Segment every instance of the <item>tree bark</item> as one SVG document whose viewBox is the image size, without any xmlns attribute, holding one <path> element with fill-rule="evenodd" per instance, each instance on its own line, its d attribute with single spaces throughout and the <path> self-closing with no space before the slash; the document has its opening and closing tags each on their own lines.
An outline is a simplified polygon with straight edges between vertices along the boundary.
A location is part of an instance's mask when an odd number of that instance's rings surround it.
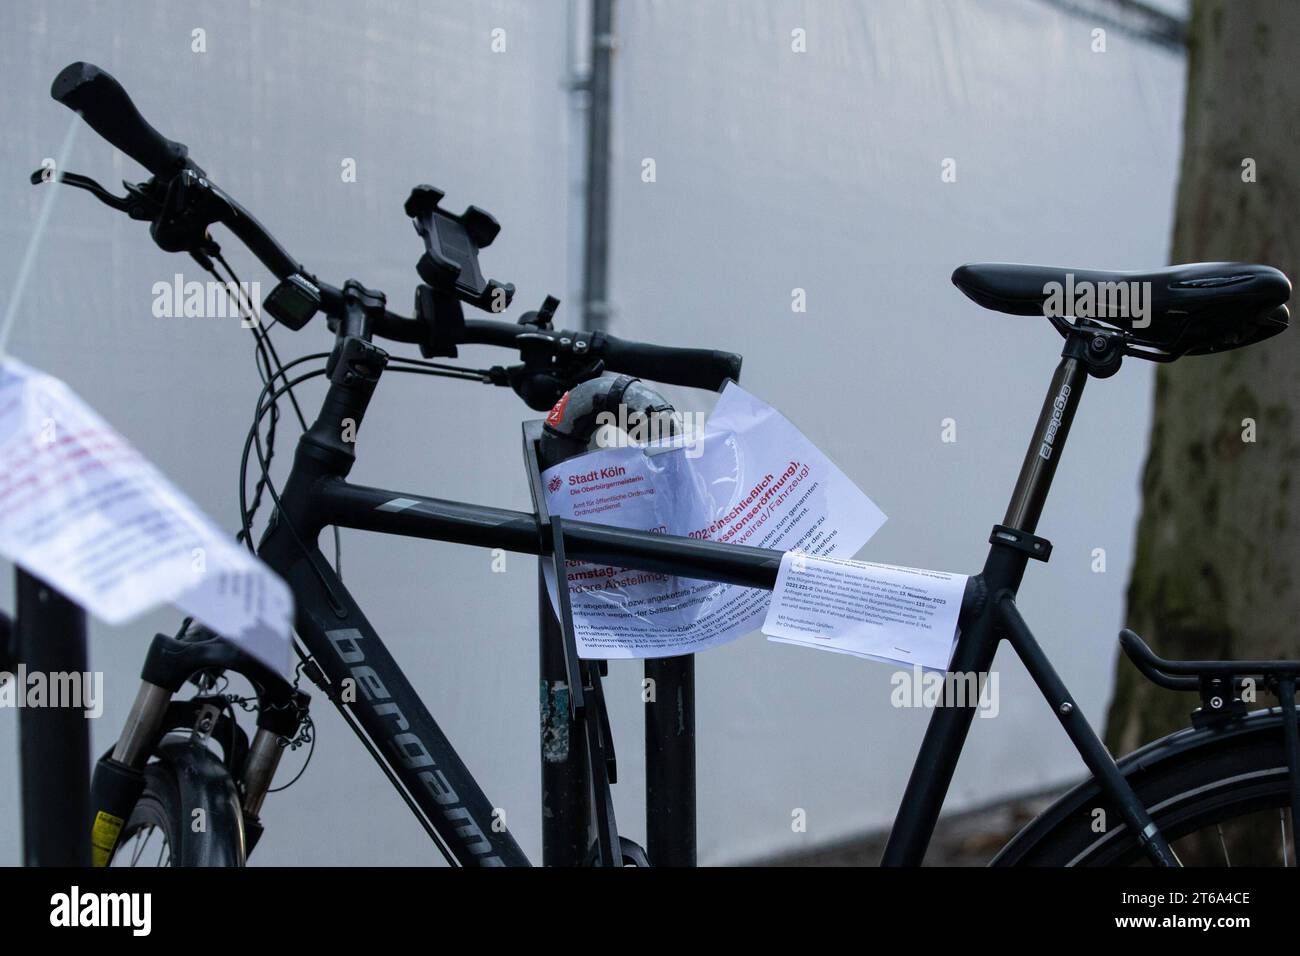
<svg viewBox="0 0 1300 956">
<path fill-rule="evenodd" d="M 1262 343 L 1217 356 L 1189 357 L 1158 369 L 1150 448 L 1142 483 L 1143 505 L 1127 599 L 1129 624 L 1162 656 L 1174 658 L 1300 658 L 1300 482 L 1293 473 L 1300 458 L 1300 333 L 1293 329 Z M 1189 28 L 1184 144 L 1171 257 L 1174 262 L 1241 260 L 1274 265 L 1294 280 L 1300 260 L 1300 76 L 1295 51 L 1300 48 L 1300 3 L 1265 0 L 1195 0 Z M 1197 697 L 1155 688 L 1121 654 L 1107 724 L 1106 743 L 1117 755 L 1185 725 Z"/>
</svg>

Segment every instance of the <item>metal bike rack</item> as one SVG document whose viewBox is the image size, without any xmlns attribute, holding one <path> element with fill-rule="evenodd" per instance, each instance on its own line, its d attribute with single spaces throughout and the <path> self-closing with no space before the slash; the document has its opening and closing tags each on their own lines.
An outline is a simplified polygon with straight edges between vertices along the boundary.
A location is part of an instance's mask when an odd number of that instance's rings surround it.
<svg viewBox="0 0 1300 956">
<path fill-rule="evenodd" d="M 89 866 L 91 858 L 90 835 L 90 728 L 79 706 L 21 708 L 19 722 L 24 866 Z M 84 610 L 42 580 L 18 568 L 15 575 L 16 611 L 13 623 L 0 614 L 0 670 L 15 670 L 18 664 L 46 674 L 87 672 L 86 616 Z M 21 685 L 14 691 L 25 693 Z"/>
<path fill-rule="evenodd" d="M 541 449 L 542 421 L 524 422 L 524 455 L 541 538 L 542 556 L 539 563 L 539 651 L 544 865 L 575 866 L 589 862 L 589 821 L 595 822 L 595 845 L 602 865 L 624 857 L 660 866 L 693 866 L 696 861 L 696 796 L 693 655 L 645 660 L 644 673 L 656 691 L 645 705 L 646 852 L 618 834 L 610 787 L 617 779 L 617 763 L 600 679 L 607 674 L 607 662 L 582 660 L 578 656 L 567 587 L 556 588 L 561 614 L 557 618 L 545 584 L 541 562 L 551 562 L 558 583 L 565 582 L 564 521 L 548 512 L 540 473 L 557 462 L 545 460 Z"/>
</svg>

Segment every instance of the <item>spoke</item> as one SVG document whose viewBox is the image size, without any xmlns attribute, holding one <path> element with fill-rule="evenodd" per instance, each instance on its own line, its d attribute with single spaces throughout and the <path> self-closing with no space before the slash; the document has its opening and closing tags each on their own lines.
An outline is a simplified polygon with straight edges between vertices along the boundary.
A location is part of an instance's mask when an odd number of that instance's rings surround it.
<svg viewBox="0 0 1300 956">
<path fill-rule="evenodd" d="M 1282 864 L 1285 868 L 1291 864 L 1288 861 L 1287 834 L 1285 809 L 1279 807 L 1279 818 L 1281 830 Z"/>
<path fill-rule="evenodd" d="M 137 866 L 144 849 L 152 832 L 152 827 L 138 831 L 137 836 L 137 848 L 132 856 L 131 867 Z"/>
<path fill-rule="evenodd" d="M 1216 824 L 1216 829 L 1218 833 L 1220 844 L 1223 851 L 1226 866 L 1231 868 L 1231 864 L 1221 824 Z"/>
<path fill-rule="evenodd" d="M 119 845 L 110 861 L 109 866 L 121 866 L 125 865 L 133 867 L 141 866 L 146 850 L 150 847 L 155 831 L 162 833 L 157 859 L 153 865 L 157 867 L 171 867 L 171 846 L 165 835 L 158 826 L 151 824 L 137 830 Z M 122 862 L 129 856 L 129 863 Z"/>
</svg>

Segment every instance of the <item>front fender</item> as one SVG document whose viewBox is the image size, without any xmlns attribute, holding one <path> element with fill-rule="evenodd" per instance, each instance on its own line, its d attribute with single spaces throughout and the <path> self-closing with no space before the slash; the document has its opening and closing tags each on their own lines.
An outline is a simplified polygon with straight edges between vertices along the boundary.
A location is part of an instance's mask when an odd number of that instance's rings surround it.
<svg viewBox="0 0 1300 956">
<path fill-rule="evenodd" d="M 202 826 L 210 832 L 237 834 L 236 838 L 227 840 L 181 839 L 179 865 L 191 867 L 222 867 L 243 866 L 247 850 L 244 824 L 238 792 L 228 770 L 217 756 L 201 743 L 191 740 L 165 740 L 157 749 L 158 755 L 175 776 L 181 804 L 180 825 L 193 833 L 196 826 Z"/>
</svg>

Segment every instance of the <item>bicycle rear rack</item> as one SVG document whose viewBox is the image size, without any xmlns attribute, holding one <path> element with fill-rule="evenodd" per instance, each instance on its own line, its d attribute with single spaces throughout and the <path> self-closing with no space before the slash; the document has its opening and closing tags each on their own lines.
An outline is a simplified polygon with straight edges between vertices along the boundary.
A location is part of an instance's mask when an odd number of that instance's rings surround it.
<svg viewBox="0 0 1300 956">
<path fill-rule="evenodd" d="M 1173 690 L 1199 692 L 1201 704 L 1191 715 L 1195 727 L 1211 727 L 1243 717 L 1248 709 L 1243 690 L 1261 685 L 1277 697 L 1282 715 L 1291 789 L 1292 827 L 1300 826 L 1300 730 L 1297 726 L 1296 692 L 1300 671 L 1300 660 L 1168 660 L 1160 657 L 1134 632 L 1126 627 L 1119 634 L 1121 648 L 1142 674 L 1158 686 Z M 1300 838 L 1296 845 L 1300 853 Z"/>
</svg>

